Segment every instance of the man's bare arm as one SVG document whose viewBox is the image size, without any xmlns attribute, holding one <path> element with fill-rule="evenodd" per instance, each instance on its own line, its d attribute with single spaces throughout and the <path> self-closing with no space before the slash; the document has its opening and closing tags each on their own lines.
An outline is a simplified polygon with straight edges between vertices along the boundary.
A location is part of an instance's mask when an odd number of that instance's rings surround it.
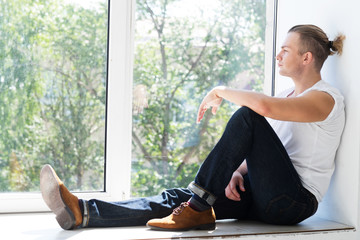
<svg viewBox="0 0 360 240">
<path fill-rule="evenodd" d="M 216 87 L 207 94 L 200 105 L 197 120 L 199 122 L 208 108 L 212 107 L 213 114 L 215 114 L 218 107 L 219 107 L 223 98 L 240 106 L 246 106 L 250 108 L 254 111 L 263 116 L 279 120 L 287 121 L 308 122 L 324 121 L 331 111 L 335 103 L 334 99 L 327 93 L 319 91 L 310 91 L 302 96 L 298 97 L 283 98 L 271 97 L 261 93 L 251 91 L 239 90 L 223 87 Z"/>
</svg>

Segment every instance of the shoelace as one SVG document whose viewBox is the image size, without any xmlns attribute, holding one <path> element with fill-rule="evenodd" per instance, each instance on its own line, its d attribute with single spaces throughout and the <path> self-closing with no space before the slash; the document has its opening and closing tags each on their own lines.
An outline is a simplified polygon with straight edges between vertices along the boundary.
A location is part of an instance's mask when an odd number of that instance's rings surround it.
<svg viewBox="0 0 360 240">
<path fill-rule="evenodd" d="M 174 209 L 173 212 L 174 215 L 178 215 L 181 214 L 184 209 L 188 206 L 189 206 L 188 202 L 184 202 L 180 204 L 180 206 Z"/>
</svg>

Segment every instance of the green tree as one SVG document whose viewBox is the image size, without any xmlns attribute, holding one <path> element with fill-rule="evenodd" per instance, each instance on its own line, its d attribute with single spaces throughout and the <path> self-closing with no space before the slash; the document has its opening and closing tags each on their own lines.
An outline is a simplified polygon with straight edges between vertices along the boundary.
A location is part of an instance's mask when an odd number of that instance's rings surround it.
<svg viewBox="0 0 360 240">
<path fill-rule="evenodd" d="M 38 18 L 34 19 L 32 9 L 34 4 L 30 1 L 11 1 L 1 0 L 0 3 L 0 103 L 0 126 L 1 130 L 0 139 L 0 165 L 1 169 L 0 180 L 0 189 L 3 191 L 15 190 L 16 191 L 24 191 L 29 187 L 32 175 L 37 170 L 23 161 L 24 156 L 31 150 L 32 138 L 35 134 L 33 124 L 36 120 L 36 114 L 39 110 L 39 104 L 36 100 L 35 96 L 43 93 L 42 83 L 36 62 L 38 57 L 30 49 L 35 48 L 40 41 L 34 25 L 40 29 L 44 26 L 42 20 Z"/>
<path fill-rule="evenodd" d="M 49 58 L 45 58 L 41 64 L 45 72 L 48 87 L 43 99 L 38 99 L 43 102 L 41 110 L 41 118 L 49 127 L 46 131 L 49 137 L 46 145 L 42 151 L 62 175 L 66 184 L 72 188 L 81 189 L 102 189 L 103 183 L 104 153 L 104 135 L 97 140 L 93 139 L 96 134 L 104 134 L 105 126 L 106 82 L 107 37 L 107 6 L 102 4 L 100 12 L 69 5 L 59 10 L 59 17 L 53 19 L 48 25 L 47 33 L 51 36 L 49 40 L 51 44 Z M 83 181 L 85 172 L 92 178 L 88 182 Z"/>
<path fill-rule="evenodd" d="M 107 29 L 107 4 L 102 4 L 96 8 L 90 9 L 68 4 L 58 0 L 0 0 L 0 128 L 0 191 L 38 191 L 40 167 L 45 163 L 50 163 L 56 167 L 70 189 L 103 189 L 104 143 L 106 91 Z"/>
<path fill-rule="evenodd" d="M 251 0 L 218 1 L 219 5 L 212 17 L 206 15 L 173 17 L 170 13 L 180 1 L 152 0 L 137 0 L 137 23 L 138 29 L 144 29 L 141 33 L 137 31 L 136 40 L 134 79 L 136 87 L 141 86 L 148 91 L 146 95 L 138 96 L 146 98 L 147 103 L 143 112 L 133 112 L 133 165 L 132 194 L 136 196 L 153 195 L 165 188 L 174 187 L 185 187 L 193 179 L 200 164 L 217 141 L 234 106 L 225 103 L 216 115 L 206 114 L 201 124 L 196 125 L 195 121 L 197 112 L 197 108 L 204 94 L 214 86 L 222 84 L 261 89 L 263 79 L 265 11 L 265 1 Z M 249 75 L 245 82 L 239 81 L 240 75 Z"/>
</svg>

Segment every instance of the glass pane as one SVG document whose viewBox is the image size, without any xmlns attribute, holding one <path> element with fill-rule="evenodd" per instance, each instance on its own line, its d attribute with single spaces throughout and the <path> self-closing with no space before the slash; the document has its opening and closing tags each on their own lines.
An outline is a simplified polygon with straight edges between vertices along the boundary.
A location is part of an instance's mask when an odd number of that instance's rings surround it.
<svg viewBox="0 0 360 240">
<path fill-rule="evenodd" d="M 216 115 L 212 115 L 209 110 L 200 124 L 196 124 L 197 109 L 202 99 L 209 90 L 218 85 L 225 85 L 237 88 L 262 91 L 264 75 L 265 28 L 266 18 L 265 14 L 266 4 L 265 0 L 178 0 L 168 1 L 156 0 L 142 1 L 138 0 L 137 3 L 136 18 L 135 53 L 133 98 L 133 127 L 132 172 L 132 196 L 145 196 L 157 194 L 164 189 L 174 187 L 186 187 L 193 179 L 200 165 L 222 134 L 225 125 L 230 116 L 238 107 L 225 101 Z"/>
<path fill-rule="evenodd" d="M 0 192 L 18 192 L 39 191 L 39 175 L 42 165 L 48 163 L 54 166 L 59 175 L 72 191 L 104 190 L 104 163 L 107 51 L 108 5 L 107 0 L 88 1 L 84 0 L 45 0 L 0 0 L 0 168 Z"/>
</svg>

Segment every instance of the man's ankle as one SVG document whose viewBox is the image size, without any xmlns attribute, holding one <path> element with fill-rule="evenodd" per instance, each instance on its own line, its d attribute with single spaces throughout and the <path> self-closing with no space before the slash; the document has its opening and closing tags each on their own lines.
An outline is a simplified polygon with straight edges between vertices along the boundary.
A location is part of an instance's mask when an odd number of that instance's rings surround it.
<svg viewBox="0 0 360 240">
<path fill-rule="evenodd" d="M 211 207 L 207 202 L 195 194 L 189 199 L 189 201 L 188 202 L 190 207 L 195 210 L 200 212 L 203 211 L 210 209 Z"/>
</svg>

